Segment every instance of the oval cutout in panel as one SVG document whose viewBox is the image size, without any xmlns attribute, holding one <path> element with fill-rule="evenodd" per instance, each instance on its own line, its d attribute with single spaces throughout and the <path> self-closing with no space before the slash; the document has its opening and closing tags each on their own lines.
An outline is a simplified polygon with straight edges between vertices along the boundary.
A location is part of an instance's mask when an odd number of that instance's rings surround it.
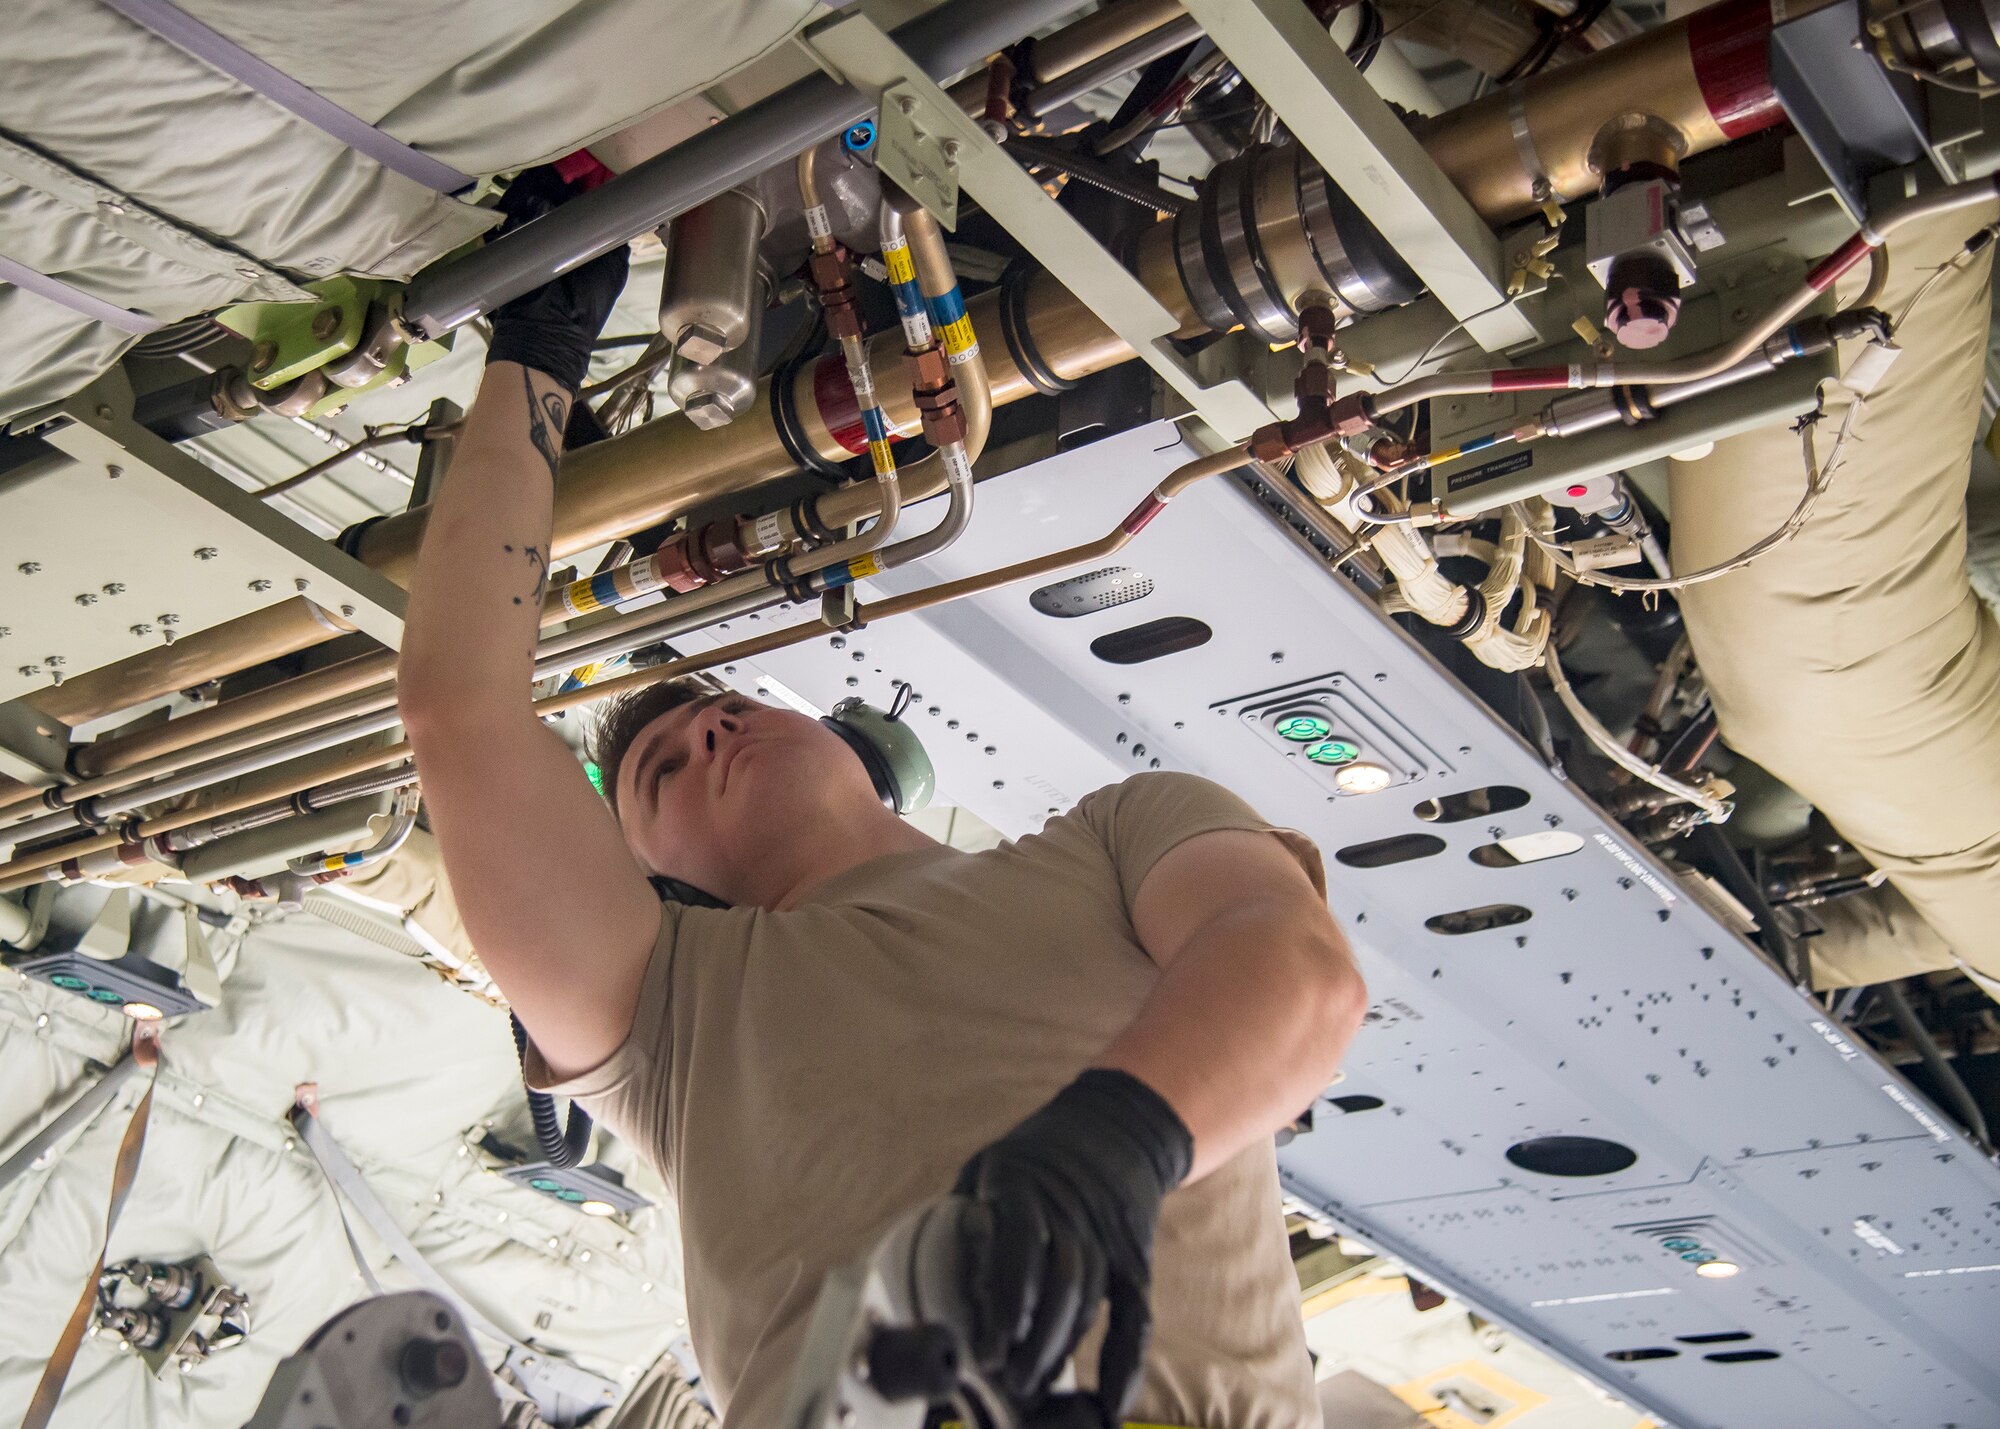
<svg viewBox="0 0 2000 1429">
<path fill-rule="evenodd" d="M 1384 867 L 1433 856 L 1443 851 L 1446 846 L 1444 840 L 1428 834 L 1407 834 L 1346 846 L 1335 853 L 1336 860 L 1347 866 L 1366 869 Z"/>
<path fill-rule="evenodd" d="M 1761 1362 L 1781 1359 L 1780 1351 L 1765 1349 L 1752 1349 L 1750 1350 L 1727 1351 L 1708 1354 L 1703 1358 L 1711 1363 L 1731 1364 Z"/>
<path fill-rule="evenodd" d="M 1581 836 L 1562 830 L 1543 830 L 1538 832 L 1503 838 L 1475 848 L 1468 855 L 1471 861 L 1484 867 L 1510 868 L 1567 856 L 1576 852 L 1585 845 Z"/>
<path fill-rule="evenodd" d="M 1560 1177 L 1594 1177 L 1614 1174 L 1626 1170 L 1636 1162 L 1637 1154 L 1629 1147 L 1602 1138 L 1573 1136 L 1551 1136 L 1526 1140 L 1508 1148 L 1505 1155 L 1510 1162 L 1523 1169 L 1537 1174 Z"/>
<path fill-rule="evenodd" d="M 1363 1094 L 1353 1094 L 1327 1098 L 1329 1104 L 1339 1108 L 1345 1114 L 1356 1114 L 1381 1108 L 1385 1104 L 1380 1098 Z"/>
<path fill-rule="evenodd" d="M 1703 1334 L 1675 1336 L 1677 1343 L 1693 1345 L 1705 1345 L 1746 1341 L 1755 1337 L 1749 1332 L 1734 1331 Z"/>
<path fill-rule="evenodd" d="M 1455 823 L 1510 811 L 1524 806 L 1531 800 L 1528 793 L 1516 787 L 1507 785 L 1492 785 L 1422 801 L 1412 809 L 1414 816 L 1426 822 L 1441 823 Z"/>
<path fill-rule="evenodd" d="M 1154 590 L 1154 582 L 1136 570 L 1122 566 L 1111 566 L 1095 570 L 1038 588 L 1030 596 L 1031 607 L 1040 613 L 1057 618 L 1072 618 L 1100 611 L 1143 598 Z"/>
<path fill-rule="evenodd" d="M 1123 665 L 1138 664 L 1205 644 L 1213 637 L 1213 631 L 1206 623 L 1191 617 L 1167 617 L 1102 635 L 1091 642 L 1090 649 L 1093 655 L 1106 662 Z"/>
<path fill-rule="evenodd" d="M 1617 1350 L 1606 1353 L 1605 1359 L 1620 1362 L 1637 1362 L 1677 1358 L 1680 1352 L 1671 1348 L 1654 1346 Z"/>
<path fill-rule="evenodd" d="M 1426 919 L 1425 926 L 1432 932 L 1450 936 L 1460 936 L 1523 923 L 1533 916 L 1531 910 L 1517 904 L 1492 904 L 1438 914 Z"/>
</svg>

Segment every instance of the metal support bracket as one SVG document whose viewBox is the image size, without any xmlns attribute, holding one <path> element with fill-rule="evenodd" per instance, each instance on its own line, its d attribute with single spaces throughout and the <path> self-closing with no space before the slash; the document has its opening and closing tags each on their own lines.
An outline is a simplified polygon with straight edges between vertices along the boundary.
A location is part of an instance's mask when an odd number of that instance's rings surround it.
<svg viewBox="0 0 2000 1429">
<path fill-rule="evenodd" d="M 78 465 L 48 474 L 42 481 L 74 522 L 77 513 L 106 510 L 98 489 L 107 479 L 118 482 L 115 509 L 139 512 L 145 524 L 124 541 L 122 577 L 71 609 L 69 588 L 51 589 L 50 611 L 63 611 L 75 637 L 67 663 L 71 670 L 91 669 L 128 654 L 141 639 L 126 628 L 136 622 L 155 638 L 171 638 L 300 594 L 391 648 L 400 645 L 406 594 L 400 586 L 283 516 L 132 419 L 133 392 L 124 372 L 114 368 L 57 408 L 68 420 L 46 426 L 41 437 Z M 170 593 L 179 618 L 168 626 L 159 609 Z M 44 533 L 66 529 L 62 520 L 38 528 Z M 153 587 L 163 571 L 172 573 L 162 590 Z M 90 534 L 98 542 L 104 533 L 93 524 Z"/>
<path fill-rule="evenodd" d="M 1293 0 L 1186 0 L 1185 8 L 1395 250 L 1486 350 L 1498 351 L 1536 338 L 1533 326 L 1507 303 L 1507 270 L 1499 240 L 1303 4 Z"/>
<path fill-rule="evenodd" d="M 1240 440 L 1275 416 L 1250 388 L 1231 378 L 1209 386 L 1168 342 L 1179 324 L 1151 293 L 908 58 L 886 33 L 862 14 L 834 18 L 808 32 L 804 44 L 852 85 L 885 99 L 882 147 L 886 153 L 891 144 L 890 109 L 937 141 L 939 155 L 956 166 L 956 182 L 1161 377 L 1225 441 Z M 943 224 L 953 225 L 956 213 L 933 210 Z M 930 206 L 928 194 L 920 187 L 912 195 Z"/>
<path fill-rule="evenodd" d="M 0 778 L 10 779 L 33 788 L 41 789 L 71 781 L 66 765 L 70 746 L 67 728 L 58 721 L 20 701 L 0 702 Z"/>
</svg>

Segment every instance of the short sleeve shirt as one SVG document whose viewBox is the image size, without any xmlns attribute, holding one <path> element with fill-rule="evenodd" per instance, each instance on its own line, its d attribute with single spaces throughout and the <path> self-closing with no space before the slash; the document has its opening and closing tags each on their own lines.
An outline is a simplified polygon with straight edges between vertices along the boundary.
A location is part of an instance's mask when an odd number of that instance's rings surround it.
<svg viewBox="0 0 2000 1429">
<path fill-rule="evenodd" d="M 1272 831 L 1325 892 L 1321 859 L 1304 835 L 1271 828 L 1237 797 L 1206 779 L 1151 772 L 1099 791 L 1034 835 L 974 854 L 940 847 L 879 858 L 840 873 L 788 910 L 667 907 L 627 1042 L 597 1069 L 555 1085 L 530 1047 L 530 1081 L 581 1101 L 657 1166 L 679 1201 L 692 1345 L 729 1429 L 765 1429 L 780 1420 L 793 1368 L 823 1275 L 864 1256 L 903 1212 L 949 1191 L 961 1164 L 1068 1084 L 1135 1017 L 1160 974 L 1133 931 L 1130 906 L 1154 864 L 1182 841 L 1216 830 Z M 1134 1419 L 1197 1429 L 1307 1429 L 1320 1423 L 1282 1211 L 1273 1146 L 1256 1144 L 1164 1201 L 1155 1248 L 1152 1338 Z M 1092 1383 L 1095 1331 L 1076 1357 L 1081 1382 Z"/>
</svg>

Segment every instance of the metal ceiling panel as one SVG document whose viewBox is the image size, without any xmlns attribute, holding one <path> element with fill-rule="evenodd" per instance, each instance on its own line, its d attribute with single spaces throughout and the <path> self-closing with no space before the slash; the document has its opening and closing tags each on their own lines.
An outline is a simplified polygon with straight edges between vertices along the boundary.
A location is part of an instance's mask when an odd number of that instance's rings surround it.
<svg viewBox="0 0 2000 1429">
<path fill-rule="evenodd" d="M 1332 903 L 1362 957 L 1373 1004 L 1333 1095 L 1380 1098 L 1380 1108 L 1348 1112 L 1327 1101 L 1279 1155 L 1287 1189 L 1438 1284 L 1676 1426 L 1987 1426 L 2000 1424 L 2000 1173 L 1917 1093 L 1842 1031 L 1346 583 L 1255 490 L 1221 478 L 1182 495 L 1119 559 L 1155 584 L 1150 595 L 1081 616 L 1042 614 L 1024 585 L 775 654 L 730 674 L 744 688 L 771 677 L 823 707 L 850 693 L 885 701 L 894 679 L 911 679 L 943 794 L 1016 836 L 1095 786 L 1152 766 L 1187 770 L 1225 782 L 1272 819 L 1310 834 L 1326 853 Z M 1190 454 L 1168 423 L 1124 434 L 982 486 L 971 532 L 927 566 L 872 583 L 900 591 L 1063 546 L 1107 530 L 1159 476 Z M 1369 717 L 1347 727 L 1367 760 L 1388 737 L 1408 782 L 1358 797 L 1339 793 L 1328 768 L 1281 752 L 1243 709 L 1328 694 L 1336 682 Z M 1509 1159 L 1508 1150 L 1542 1137 L 1595 1137 L 1630 1150 L 1628 1168 L 1584 1177 L 1537 1174 Z M 1109 664 L 1090 649 L 1098 637 L 1167 616 L 1205 621 L 1214 637 L 1142 664 Z M 1501 868 L 1471 858 L 1495 840 L 1564 831 L 1582 840 L 1567 855 Z M 1424 819 L 1425 801 L 1495 786 L 1522 791 L 1518 807 L 1452 822 Z M 1352 868 L 1340 851 L 1415 834 L 1443 841 L 1443 849 L 1402 862 Z M 1737 1263 L 1732 1279 L 1703 1279 L 1688 1254 Z M 1528 912 L 1510 924 L 1489 915 L 1437 919 L 1499 906 Z"/>
</svg>

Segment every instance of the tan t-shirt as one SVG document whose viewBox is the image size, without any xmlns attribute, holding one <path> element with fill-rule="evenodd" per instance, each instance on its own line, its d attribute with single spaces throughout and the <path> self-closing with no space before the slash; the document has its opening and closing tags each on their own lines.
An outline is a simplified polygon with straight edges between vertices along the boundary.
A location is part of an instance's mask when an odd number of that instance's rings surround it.
<svg viewBox="0 0 2000 1429">
<path fill-rule="evenodd" d="M 628 1041 L 600 1068 L 556 1085 L 531 1047 L 530 1080 L 583 1102 L 652 1160 L 679 1199 L 692 1345 L 729 1429 L 766 1429 L 777 1422 L 790 1391 L 791 1370 L 824 1273 L 862 1257 L 899 1214 L 949 1190 L 961 1164 L 1071 1081 L 1136 1014 L 1160 972 L 1138 943 L 1128 909 L 1148 870 L 1179 842 L 1211 830 L 1271 828 L 1233 794 L 1196 776 L 1150 772 L 1096 793 L 1035 835 L 976 854 L 940 847 L 876 859 L 828 880 L 792 910 L 667 908 Z M 1165 1199 L 1157 1236 L 1152 1297 L 1154 1328 L 1135 1420 L 1201 1429 L 1317 1429 L 1320 1420 L 1281 1209 L 1274 1148 L 1262 1142 Z M 1319 855 L 1301 834 L 1276 831 L 1324 891 Z M 1095 1333 L 1077 1355 L 1080 1380 L 1094 1383 Z"/>
</svg>

